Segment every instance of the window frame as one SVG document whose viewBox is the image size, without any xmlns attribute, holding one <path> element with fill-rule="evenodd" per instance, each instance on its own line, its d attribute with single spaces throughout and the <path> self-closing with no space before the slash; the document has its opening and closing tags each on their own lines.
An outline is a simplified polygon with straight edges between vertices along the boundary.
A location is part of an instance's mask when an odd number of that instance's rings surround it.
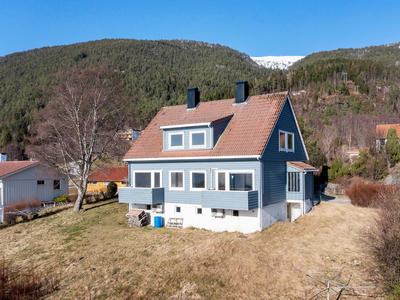
<svg viewBox="0 0 400 300">
<path fill-rule="evenodd" d="M 168 149 L 173 150 L 180 150 L 184 149 L 185 142 L 184 141 L 185 134 L 184 131 L 181 131 L 177 132 L 168 132 Z M 180 146 L 172 146 L 171 143 L 171 135 L 181 135 L 182 137 L 182 145 Z"/>
<path fill-rule="evenodd" d="M 169 190 L 176 191 L 185 191 L 185 171 L 183 170 L 169 170 Z M 183 187 L 172 187 L 171 184 L 172 183 L 171 176 L 172 173 L 183 173 L 182 180 Z"/>
<path fill-rule="evenodd" d="M 207 190 L 207 171 L 205 170 L 191 170 L 190 173 L 190 191 L 200 191 Z M 193 173 L 200 173 L 204 174 L 204 188 L 196 188 L 192 186 L 193 182 Z"/>
<path fill-rule="evenodd" d="M 207 131 L 205 130 L 201 130 L 197 131 L 190 131 L 189 136 L 189 148 L 192 149 L 205 149 L 206 147 L 206 143 Z M 202 145 L 194 145 L 192 144 L 193 138 L 192 139 L 193 134 L 200 134 L 198 133 L 203 133 L 204 135 L 204 144 Z"/>
<path fill-rule="evenodd" d="M 217 170 L 219 169 L 215 170 L 215 189 L 216 191 L 229 192 L 244 192 L 255 191 L 255 169 L 237 170 Z M 252 190 L 246 191 L 231 190 L 230 187 L 230 175 L 231 173 L 240 174 L 252 174 Z M 225 190 L 221 190 L 219 189 L 218 180 L 218 174 L 221 173 L 225 173 Z"/>
<path fill-rule="evenodd" d="M 182 213 L 182 209 L 181 206 L 174 206 L 174 213 L 177 214 L 181 214 Z M 176 210 L 180 209 L 179 210 L 179 211 Z"/>
<path fill-rule="evenodd" d="M 160 170 L 133 170 L 132 173 L 132 187 L 135 188 L 143 189 L 146 188 L 155 188 L 154 184 L 155 182 L 154 173 L 160 173 L 160 189 L 163 185 L 162 184 L 162 169 Z M 150 173 L 151 175 L 151 186 L 149 187 L 136 187 L 136 179 L 135 177 L 136 173 Z"/>
<path fill-rule="evenodd" d="M 287 192 L 290 193 L 300 193 L 301 191 L 301 172 L 287 172 Z M 291 175 L 292 174 L 294 175 Z"/>
<path fill-rule="evenodd" d="M 278 144 L 279 152 L 295 152 L 295 148 L 294 143 L 295 145 L 295 139 L 294 134 L 295 133 L 282 130 L 279 130 L 278 140 Z M 281 133 L 285 134 L 285 147 L 283 148 L 281 148 L 280 141 L 280 139 Z M 292 149 L 289 149 L 288 146 L 288 136 L 291 135 L 292 137 Z"/>
<path fill-rule="evenodd" d="M 195 214 L 198 215 L 202 215 L 203 214 L 202 207 L 196 207 L 195 210 Z M 200 209 L 200 214 L 199 212 Z"/>
<path fill-rule="evenodd" d="M 45 180 L 37 180 L 37 185 L 45 185 Z"/>
<path fill-rule="evenodd" d="M 61 180 L 57 179 L 54 179 L 53 182 L 53 190 L 61 190 Z M 58 182 L 58 183 L 55 182 L 59 181 Z"/>
</svg>

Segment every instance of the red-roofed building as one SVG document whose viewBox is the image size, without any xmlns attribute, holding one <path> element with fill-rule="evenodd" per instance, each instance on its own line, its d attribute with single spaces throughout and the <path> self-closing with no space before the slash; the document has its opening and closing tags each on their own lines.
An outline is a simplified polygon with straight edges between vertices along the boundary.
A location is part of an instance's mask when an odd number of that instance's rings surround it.
<svg viewBox="0 0 400 300">
<path fill-rule="evenodd" d="M 381 125 L 376 125 L 376 145 L 378 149 L 386 145 L 387 137 L 389 129 L 395 129 L 397 133 L 397 136 L 400 137 L 400 124 L 379 124 Z"/>
<path fill-rule="evenodd" d="M 128 180 L 128 167 L 107 167 L 93 173 L 89 176 L 87 192 L 107 192 L 107 188 L 108 184 L 112 181 L 116 183 L 118 187 L 126 187 Z"/>
<path fill-rule="evenodd" d="M 29 201 L 33 200 L 43 202 L 53 201 L 55 198 L 64 194 L 68 194 L 68 181 L 60 174 L 40 163 L 36 161 L 0 161 L 0 222 L 4 221 L 4 209 L 8 206 L 18 205 L 22 201 Z"/>
<path fill-rule="evenodd" d="M 277 221 L 286 221 L 288 215 L 292 215 L 292 203 L 299 207 L 302 214 L 310 210 L 312 205 L 314 168 L 305 164 L 308 156 L 291 103 L 289 94 L 285 92 L 265 95 L 249 96 L 247 82 L 238 82 L 236 86 L 236 97 L 232 99 L 204 102 L 200 102 L 198 89 L 188 89 L 188 104 L 162 108 L 123 158 L 129 165 L 129 187 L 119 189 L 119 202 L 130 204 L 128 209 L 145 209 L 154 225 L 154 217 L 163 217 L 167 224 L 178 218 L 184 227 L 192 226 L 218 231 L 229 231 L 252 232 L 263 229 Z"/>
</svg>

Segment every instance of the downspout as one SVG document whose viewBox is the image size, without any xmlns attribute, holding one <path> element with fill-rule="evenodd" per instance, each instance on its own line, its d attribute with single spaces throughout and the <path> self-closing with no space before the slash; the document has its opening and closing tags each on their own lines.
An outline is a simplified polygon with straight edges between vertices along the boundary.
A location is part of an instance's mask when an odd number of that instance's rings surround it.
<svg viewBox="0 0 400 300">
<path fill-rule="evenodd" d="M 260 155 L 257 159 L 260 163 L 260 182 L 261 190 L 259 200 L 259 208 L 258 217 L 260 221 L 260 232 L 262 229 L 262 198 L 264 194 L 264 181 L 263 172 L 264 166 L 262 160 L 261 162 L 261 157 Z"/>
<path fill-rule="evenodd" d="M 305 192 L 306 184 L 306 180 L 305 175 L 306 177 L 306 173 L 307 172 L 303 171 L 303 185 L 302 183 L 303 189 L 303 213 L 302 213 L 304 216 L 305 212 Z"/>
</svg>

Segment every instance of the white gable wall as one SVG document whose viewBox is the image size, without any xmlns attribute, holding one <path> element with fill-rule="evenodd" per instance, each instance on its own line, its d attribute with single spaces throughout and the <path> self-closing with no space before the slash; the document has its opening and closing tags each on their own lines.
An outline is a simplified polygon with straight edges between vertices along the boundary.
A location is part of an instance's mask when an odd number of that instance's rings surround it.
<svg viewBox="0 0 400 300">
<path fill-rule="evenodd" d="M 0 180 L 0 222 L 4 221 L 3 220 L 4 207 L 8 205 L 14 205 L 23 199 L 27 200 L 36 198 L 40 201 L 51 201 L 55 198 L 64 194 L 68 194 L 68 181 L 55 172 L 41 165 L 36 165 L 32 167 L 21 171 Z M 54 189 L 54 180 L 60 180 L 60 189 Z M 38 185 L 37 180 L 44 180 L 44 185 Z"/>
</svg>

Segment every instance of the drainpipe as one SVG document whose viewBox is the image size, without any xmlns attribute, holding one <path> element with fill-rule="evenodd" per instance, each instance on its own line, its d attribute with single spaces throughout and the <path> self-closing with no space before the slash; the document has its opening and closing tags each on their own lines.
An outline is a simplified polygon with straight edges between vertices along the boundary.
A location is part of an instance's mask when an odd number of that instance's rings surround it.
<svg viewBox="0 0 400 300">
<path fill-rule="evenodd" d="M 305 213 L 305 193 L 306 181 L 305 179 L 306 173 L 307 172 L 303 171 L 303 185 L 302 183 L 303 189 L 303 216 Z"/>
<path fill-rule="evenodd" d="M 260 158 L 262 157 L 260 156 L 259 155 L 258 160 L 260 163 L 260 173 L 261 173 L 259 177 L 261 182 L 260 183 L 261 189 L 259 203 L 259 210 L 258 215 L 260 222 L 260 232 L 262 229 L 262 197 L 264 193 L 264 180 L 263 173 L 264 165 Z"/>
<path fill-rule="evenodd" d="M 216 186 L 214 186 L 215 182 L 215 179 L 213 175 L 214 174 L 213 170 L 214 171 L 218 170 L 218 168 L 210 168 L 210 172 L 211 184 L 211 188 L 212 190 L 216 190 Z"/>
</svg>

